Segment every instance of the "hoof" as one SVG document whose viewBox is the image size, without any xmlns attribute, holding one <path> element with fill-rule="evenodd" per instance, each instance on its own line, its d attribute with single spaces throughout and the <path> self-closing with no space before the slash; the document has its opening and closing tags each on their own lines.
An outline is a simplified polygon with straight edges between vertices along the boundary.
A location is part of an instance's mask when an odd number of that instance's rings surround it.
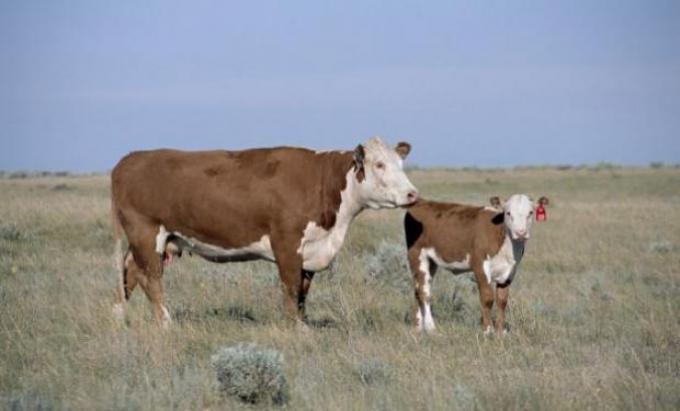
<svg viewBox="0 0 680 411">
<path fill-rule="evenodd" d="M 125 318 L 125 312 L 124 307 L 122 303 L 115 303 L 113 307 L 112 308 L 112 313 L 114 320 L 119 322 L 123 322 Z"/>
<path fill-rule="evenodd" d="M 170 315 L 166 307 L 162 306 L 162 319 L 161 317 L 160 322 L 161 328 L 162 328 L 166 330 L 170 328 L 172 324 L 172 320 Z"/>
<path fill-rule="evenodd" d="M 304 321 L 300 320 L 295 320 L 295 328 L 296 332 L 301 334 L 306 335 L 311 333 L 311 329 Z"/>
</svg>

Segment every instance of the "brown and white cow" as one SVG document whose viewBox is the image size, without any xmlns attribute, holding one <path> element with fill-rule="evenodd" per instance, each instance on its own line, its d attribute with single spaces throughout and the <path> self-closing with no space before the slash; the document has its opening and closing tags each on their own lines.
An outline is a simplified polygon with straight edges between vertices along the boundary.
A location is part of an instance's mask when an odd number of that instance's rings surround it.
<svg viewBox="0 0 680 411">
<path fill-rule="evenodd" d="M 163 301 L 163 259 L 186 250 L 215 262 L 245 261 L 259 259 L 276 262 L 281 280 L 286 311 L 292 318 L 303 319 L 305 301 L 314 273 L 327 268 L 342 245 L 350 223 L 365 208 L 391 208 L 409 205 L 417 201 L 418 193 L 403 171 L 403 160 L 410 152 L 410 144 L 401 142 L 393 149 L 376 137 L 350 151 L 317 151 L 301 148 L 286 147 L 228 151 L 187 152 L 172 150 L 160 150 L 133 152 L 122 159 L 112 171 L 112 209 L 120 280 L 114 311 L 120 317 L 123 313 L 123 305 L 138 284 L 151 302 L 156 319 L 166 326 L 171 320 Z M 122 255 L 121 229 L 125 232 L 129 245 L 128 254 Z"/>
<path fill-rule="evenodd" d="M 436 327 L 431 312 L 431 283 L 437 267 L 445 268 L 456 274 L 473 271 L 477 281 L 482 311 L 482 325 L 485 333 L 492 332 L 490 314 L 494 300 L 493 282 L 496 284 L 496 299 L 499 310 L 495 325 L 497 332 L 505 334 L 505 311 L 509 294 L 509 288 L 524 253 L 526 242 L 529 238 L 535 205 L 525 194 L 515 194 L 503 203 L 496 197 L 491 198 L 492 208 L 422 200 L 409 208 L 404 221 L 409 265 L 415 279 L 415 296 L 418 304 L 415 319 L 418 330 L 432 331 Z"/>
</svg>

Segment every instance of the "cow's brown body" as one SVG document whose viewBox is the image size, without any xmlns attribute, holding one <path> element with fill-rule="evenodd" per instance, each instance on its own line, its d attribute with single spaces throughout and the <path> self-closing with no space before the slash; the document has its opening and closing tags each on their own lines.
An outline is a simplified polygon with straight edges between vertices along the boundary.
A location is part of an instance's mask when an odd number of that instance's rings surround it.
<svg viewBox="0 0 680 411">
<path fill-rule="evenodd" d="M 396 150 L 387 150 L 380 139 L 373 139 L 355 151 L 336 151 L 316 152 L 308 149 L 285 147 L 236 151 L 185 152 L 172 150 L 134 152 L 123 158 L 112 171 L 112 211 L 118 239 L 122 227 L 130 244 L 127 256 L 120 258 L 122 276 L 117 302 L 122 303 L 139 284 L 152 303 L 156 317 L 165 324 L 171 319 L 162 302 L 163 296 L 161 281 L 164 253 L 181 253 L 182 249 L 188 249 L 212 261 L 222 262 L 264 259 L 276 262 L 282 282 L 288 313 L 295 317 L 302 318 L 305 300 L 314 272 L 326 268 L 342 243 L 347 227 L 353 218 L 372 201 L 364 192 L 369 185 L 361 183 L 366 178 L 372 155 L 384 161 L 391 160 L 398 166 L 399 198 L 408 198 L 408 202 L 416 201 L 417 193 L 401 170 L 399 156 L 406 157 L 409 145 L 401 142 Z M 391 199 L 390 206 L 405 205 Z M 330 251 L 319 257 L 317 250 Z"/>
<path fill-rule="evenodd" d="M 310 150 L 295 148 L 276 148 L 272 149 L 256 149 L 237 152 L 211 151 L 190 153 L 171 150 L 161 150 L 132 153 L 121 160 L 112 172 L 112 193 L 117 214 L 125 228 L 127 220 L 140 219 L 156 226 L 163 224 L 168 232 L 181 232 L 196 239 L 228 249 L 240 248 L 259 240 L 264 235 L 272 235 L 282 241 L 298 242 L 307 223 L 312 221 L 327 229 L 333 226 L 340 202 L 340 193 L 345 186 L 345 175 L 353 166 L 352 152 L 327 152 L 319 155 Z"/>
<path fill-rule="evenodd" d="M 508 296 L 508 287 L 511 283 L 514 271 L 523 251 L 523 244 L 519 247 L 513 243 L 515 255 L 511 269 L 502 279 L 492 278 L 488 272 L 493 264 L 484 262 L 490 260 L 499 255 L 508 237 L 506 227 L 503 223 L 503 211 L 483 207 L 421 200 L 409 208 L 404 220 L 409 264 L 414 276 L 415 284 L 415 294 L 418 305 L 416 316 L 417 328 L 428 330 L 435 328 L 430 311 L 430 282 L 437 268 L 441 266 L 457 274 L 472 271 L 476 277 L 482 309 L 482 324 L 485 330 L 490 330 L 490 312 L 494 299 L 492 283 L 497 282 L 496 297 L 499 313 L 496 323 L 496 330 L 503 332 L 505 312 Z"/>
</svg>

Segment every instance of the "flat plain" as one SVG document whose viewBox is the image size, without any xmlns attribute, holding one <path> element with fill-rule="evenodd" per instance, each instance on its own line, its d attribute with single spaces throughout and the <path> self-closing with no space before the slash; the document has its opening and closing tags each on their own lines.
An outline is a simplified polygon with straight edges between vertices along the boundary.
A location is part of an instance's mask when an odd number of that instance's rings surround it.
<svg viewBox="0 0 680 411">
<path fill-rule="evenodd" d="M 439 329 L 432 335 L 421 335 L 412 328 L 414 301 L 411 278 L 404 261 L 403 210 L 366 211 L 355 221 L 331 270 L 316 275 L 308 302 L 308 330 L 298 328 L 282 318 L 280 289 L 274 265 L 264 262 L 213 264 L 186 255 L 165 270 L 164 281 L 168 305 L 175 320 L 171 328 L 163 331 L 155 323 L 145 296 L 137 290 L 129 302 L 125 325 L 113 321 L 111 310 L 115 285 L 108 176 L 0 178 L 0 409 L 180 409 L 260 409 L 220 395 L 209 357 L 222 346 L 250 342 L 282 352 L 291 395 L 286 410 L 611 409 L 680 409 L 680 168 L 622 168 L 606 166 L 573 168 L 461 169 L 414 169 L 408 173 L 425 198 L 485 205 L 490 196 L 520 193 L 551 198 L 547 222 L 536 223 L 516 280 L 511 287 L 508 320 L 511 331 L 507 337 L 484 337 L 479 322 L 480 312 L 476 287 L 469 274 L 455 276 L 440 269 L 433 283 L 433 311 Z"/>
</svg>

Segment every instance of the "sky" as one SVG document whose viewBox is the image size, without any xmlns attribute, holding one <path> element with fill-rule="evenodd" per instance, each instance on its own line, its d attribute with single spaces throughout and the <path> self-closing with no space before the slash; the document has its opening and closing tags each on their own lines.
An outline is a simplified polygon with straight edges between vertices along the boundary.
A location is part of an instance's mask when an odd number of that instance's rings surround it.
<svg viewBox="0 0 680 411">
<path fill-rule="evenodd" d="M 404 139 L 414 147 L 407 163 L 422 166 L 502 166 L 609 162 L 644 166 L 653 161 L 680 163 L 680 1 L 606 1 L 302 1 L 18 1 L 0 1 L 0 170 L 64 170 L 78 172 L 109 171 L 122 156 L 133 150 L 167 147 L 182 149 L 233 149 L 285 145 L 327 149 L 349 149 L 377 134 L 392 144 Z"/>
</svg>

